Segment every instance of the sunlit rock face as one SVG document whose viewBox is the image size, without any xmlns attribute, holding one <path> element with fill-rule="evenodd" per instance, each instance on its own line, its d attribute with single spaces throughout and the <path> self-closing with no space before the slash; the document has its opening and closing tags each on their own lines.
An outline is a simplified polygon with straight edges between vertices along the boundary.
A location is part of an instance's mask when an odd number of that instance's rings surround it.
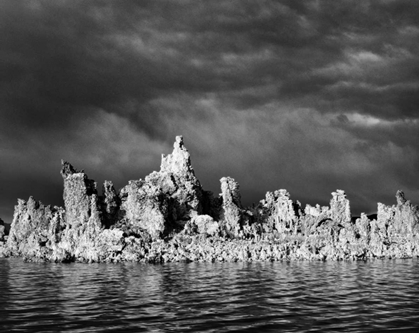
<svg viewBox="0 0 420 333">
<path fill-rule="evenodd" d="M 185 225 L 184 230 L 185 233 L 190 235 L 197 234 L 212 236 L 218 235 L 220 230 L 218 222 L 214 220 L 211 216 L 207 215 L 198 215 L 193 217 L 191 221 Z"/>
<path fill-rule="evenodd" d="M 239 185 L 233 178 L 229 177 L 224 177 L 220 179 L 221 185 L 222 210 L 219 219 L 223 228 L 231 237 L 238 237 L 240 233 L 242 216 L 243 212 L 241 201 L 241 198 L 239 190 Z"/>
<path fill-rule="evenodd" d="M 362 241 L 368 242 L 371 228 L 370 230 L 370 221 L 366 214 L 362 212 L 360 218 L 357 218 L 355 222 L 355 226 L 357 234 L 358 234 Z"/>
<path fill-rule="evenodd" d="M 104 229 L 99 203 L 99 199 L 96 192 L 96 184 L 82 172 L 77 172 L 68 162 L 64 162 L 61 172 L 64 180 L 64 197 L 66 210 L 62 208 L 46 206 L 30 197 L 28 201 L 19 200 L 16 207 L 12 224 L 6 247 L 6 254 L 16 256 L 21 256 L 29 260 L 68 261 L 103 261 L 114 249 L 113 244 L 117 243 L 122 244 L 122 232 L 118 232 Z"/>
<path fill-rule="evenodd" d="M 146 178 L 145 181 L 157 184 L 162 184 L 162 191 L 173 199 L 175 206 L 173 213 L 175 220 L 187 220 L 194 216 L 203 212 L 203 208 L 202 204 L 203 198 L 203 190 L 199 181 L 196 177 L 191 164 L 190 154 L 184 145 L 183 136 L 177 136 L 174 145 L 173 153 L 166 156 L 162 155 L 161 167 L 159 173 L 153 173 Z"/>
<path fill-rule="evenodd" d="M 335 260 L 362 257 L 364 254 L 364 249 L 360 247 L 357 238 L 354 224 L 351 220 L 350 207 L 349 201 L 346 198 L 345 191 L 338 190 L 332 193 L 332 198 L 330 202 L 330 207 L 321 207 L 317 205 L 314 207 L 307 205 L 301 218 L 301 227 L 302 233 L 305 237 L 302 248 L 306 250 L 301 252 L 306 254 L 306 258 L 331 259 Z"/>
<path fill-rule="evenodd" d="M 412 205 L 410 201 L 405 199 L 404 193 L 401 191 L 397 191 L 396 196 L 397 201 L 397 205 L 389 207 L 382 205 L 378 204 L 378 220 L 387 227 L 388 235 L 391 237 L 396 235 L 412 237 L 419 234 L 418 206 Z"/>
<path fill-rule="evenodd" d="M 364 254 L 363 250 L 359 245 L 359 238 L 361 238 L 357 236 L 356 226 L 352 219 L 350 207 L 350 203 L 344 191 L 342 190 L 337 190 L 331 193 L 332 194 L 332 198 L 330 202 L 330 216 L 335 225 L 339 227 L 338 240 L 339 247 L 340 247 L 351 254 L 359 256 Z"/>
<path fill-rule="evenodd" d="M 350 203 L 346 196 L 345 192 L 342 190 L 337 190 L 336 192 L 332 192 L 332 198 L 330 202 L 330 218 L 334 221 L 343 225 L 350 222 L 351 218 Z"/>
<path fill-rule="evenodd" d="M 417 205 L 413 205 L 410 201 L 405 199 L 404 193 L 401 190 L 396 192 L 397 205 L 387 206 L 378 202 L 377 221 L 372 223 L 372 234 L 370 247 L 375 248 L 378 255 L 391 256 L 395 254 L 401 257 L 410 257 L 419 253 L 419 210 Z"/>
<path fill-rule="evenodd" d="M 149 184 L 144 181 L 141 180 L 137 181 L 132 181 L 120 191 L 121 206 L 120 210 L 122 222 L 127 225 L 128 229 L 134 234 L 138 234 L 143 230 L 147 232 L 155 238 L 160 237 L 165 230 L 166 222 L 168 220 L 169 204 L 170 201 L 168 197 L 164 195 L 160 187 Z"/>
<path fill-rule="evenodd" d="M 184 144 L 182 136 L 177 136 L 172 154 L 162 156 L 161 168 L 159 172 L 153 172 L 143 180 L 133 181 L 121 190 L 120 194 L 121 204 L 121 212 L 120 217 L 135 228 L 139 228 L 148 232 L 154 237 L 158 237 L 174 230 L 182 229 L 187 221 L 203 212 L 203 191 L 200 183 L 196 177 L 193 169 L 191 165 L 190 155 Z"/>
<path fill-rule="evenodd" d="M 262 219 L 269 227 L 269 231 L 276 230 L 278 233 L 295 234 L 300 230 L 299 223 L 299 219 L 300 203 L 295 203 L 290 199 L 290 195 L 284 188 L 273 192 L 267 192 L 265 199 L 261 201 L 262 210 Z"/>
<path fill-rule="evenodd" d="M 64 182 L 64 187 L 63 196 L 66 215 L 66 220 L 68 224 L 77 227 L 87 222 L 96 216 L 99 216 L 99 204 L 96 186 L 96 182 L 88 178 L 86 174 L 82 171 L 77 171 L 69 162 L 62 161 L 62 167 L 61 172 Z M 101 223 L 99 217 L 96 222 Z"/>
<path fill-rule="evenodd" d="M 194 171 L 191 164 L 190 155 L 184 144 L 183 137 L 181 136 L 177 136 L 174 143 L 173 147 L 174 147 L 172 154 L 164 155 L 163 153 L 160 168 L 160 172 L 165 173 L 170 173 L 186 180 L 191 180 L 195 182 L 198 180 L 195 177 Z"/>
<path fill-rule="evenodd" d="M 97 192 L 96 182 L 92 180 L 82 171 L 77 171 L 70 163 L 62 161 L 62 166 L 61 173 L 64 183 L 63 200 L 64 198 L 66 227 L 62 232 L 60 242 L 56 248 L 57 251 L 52 256 L 60 260 L 61 257 L 69 255 L 89 261 L 97 261 L 97 254 L 96 245 L 107 221 L 103 219 L 100 199 Z M 109 191 L 109 183 L 107 187 Z"/>
<path fill-rule="evenodd" d="M 307 236 L 315 232 L 317 227 L 323 221 L 329 219 L 330 211 L 329 207 L 325 206 L 321 207 L 320 205 L 312 206 L 307 204 L 301 217 L 300 222 L 302 234 Z"/>
<path fill-rule="evenodd" d="M 11 254 L 40 258 L 47 258 L 55 244 L 60 240 L 61 231 L 65 228 L 64 214 L 64 209 L 57 207 L 46 206 L 30 197 L 27 202 L 18 198 L 18 203 L 15 207 L 13 219 L 6 246 Z"/>
<path fill-rule="evenodd" d="M 221 192 L 219 196 L 203 190 L 191 165 L 190 155 L 184 145 L 183 139 L 179 136 L 175 140 L 173 153 L 162 157 L 161 168 L 142 179 L 131 181 L 117 193 L 111 181 L 105 181 L 101 197 L 97 192 L 96 183 L 82 171 L 77 171 L 69 162 L 62 162 L 61 174 L 64 182 L 64 208 L 46 206 L 30 197 L 28 201 L 18 200 L 9 236 L 5 236 L 4 228 L 0 220 L 0 255 L 23 257 L 28 260 L 54 261 L 58 262 L 77 261 L 85 262 L 122 261 L 164 262 L 169 261 L 236 261 L 305 259 L 310 260 L 364 260 L 370 258 L 407 258 L 418 256 L 419 238 L 419 212 L 417 206 L 406 200 L 402 191 L 396 193 L 397 204 L 392 206 L 378 204 L 377 219 L 370 220 L 364 213 L 353 222 L 349 203 L 344 190 L 333 191 L 329 207 L 306 205 L 304 210 L 299 202 L 292 201 L 288 192 L 283 189 L 267 193 L 257 206 L 243 207 L 238 183 L 231 177 L 221 177 Z"/>
<path fill-rule="evenodd" d="M 95 262 L 104 261 L 113 256 L 117 250 L 121 250 L 123 245 L 122 231 L 103 229 L 97 222 L 100 218 L 96 210 L 84 224 L 76 226 L 66 223 L 65 212 L 63 208 L 46 206 L 30 197 L 27 202 L 20 199 L 15 207 L 14 217 L 4 251 L 7 256 L 20 256 L 30 261 L 51 261 L 55 262 L 80 261 Z M 92 197 L 91 206 L 96 206 L 96 198 Z"/>
</svg>

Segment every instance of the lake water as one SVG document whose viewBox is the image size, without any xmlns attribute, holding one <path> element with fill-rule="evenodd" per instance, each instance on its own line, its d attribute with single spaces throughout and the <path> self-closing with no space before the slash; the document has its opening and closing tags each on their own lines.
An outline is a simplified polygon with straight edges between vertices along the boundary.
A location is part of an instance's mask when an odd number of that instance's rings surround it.
<svg viewBox="0 0 420 333">
<path fill-rule="evenodd" d="M 376 260 L 364 262 L 301 262 L 227 263 L 192 263 L 153 265 L 127 263 L 119 264 L 78 264 L 26 263 L 18 259 L 0 259 L 0 331 L 34 332 L 236 332 L 379 332 L 390 330 L 419 332 L 419 260 Z"/>
</svg>

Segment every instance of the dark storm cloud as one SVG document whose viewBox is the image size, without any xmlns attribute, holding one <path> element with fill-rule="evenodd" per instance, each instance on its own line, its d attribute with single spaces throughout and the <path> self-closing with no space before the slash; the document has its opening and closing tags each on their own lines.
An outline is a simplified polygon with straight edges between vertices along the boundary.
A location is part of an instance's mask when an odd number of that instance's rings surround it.
<svg viewBox="0 0 420 333">
<path fill-rule="evenodd" d="M 217 191 L 219 178 L 229 172 L 241 181 L 246 203 L 258 200 L 270 186 L 286 187 L 312 204 L 319 196 L 328 196 L 335 186 L 348 186 L 348 192 L 355 196 L 358 209 L 368 209 L 368 189 L 358 191 L 357 186 L 370 181 L 378 198 L 402 185 L 418 196 L 418 190 L 412 185 L 418 178 L 418 2 L 414 1 L 236 1 L 2 1 L 0 5 L 0 93 L 1 187 L 14 188 L 4 201 L 10 202 L 29 193 L 47 202 L 55 203 L 61 180 L 56 174 L 60 158 L 69 159 L 96 179 L 111 178 L 121 187 L 128 178 L 139 178 L 159 165 L 159 153 L 168 153 L 173 135 L 184 134 L 199 172 L 203 170 L 203 183 Z M 257 173 L 263 161 L 263 180 L 257 181 Z M 404 173 L 397 171 L 405 165 L 410 165 Z"/>
<path fill-rule="evenodd" d="M 134 2 L 110 3 L 92 2 L 35 2 L 32 7 L 5 2 L 2 20 L 2 44 L 7 46 L 2 53 L 3 72 L 4 100 L 10 107 L 15 119 L 32 124 L 34 120 L 45 126 L 54 125 L 54 120 L 60 121 L 65 112 L 56 113 L 57 108 L 69 107 L 72 112 L 86 108 L 98 107 L 110 112 L 125 113 L 120 106 L 127 101 L 134 101 L 145 116 L 140 118 L 128 112 L 133 121 L 144 130 L 151 130 L 152 124 L 146 120 L 154 111 L 144 105 L 153 98 L 172 91 L 205 92 L 235 91 L 270 83 L 278 87 L 276 99 L 295 98 L 312 103 L 318 98 L 320 107 L 326 106 L 327 110 L 350 108 L 355 101 L 366 112 L 378 113 L 382 106 L 387 105 L 386 110 L 394 115 L 401 111 L 410 114 L 417 95 L 415 88 L 393 94 L 373 92 L 356 86 L 337 87 L 337 83 L 368 82 L 382 87 L 395 82 L 415 82 L 418 65 L 413 42 L 418 34 L 406 37 L 395 28 L 405 29 L 416 24 L 416 16 L 404 6 L 395 3 L 379 5 L 375 2 L 361 5 L 344 2 L 321 3 L 311 2 L 306 6 L 285 2 L 254 2 L 190 3 L 157 2 L 138 4 Z M 373 47 L 372 57 L 387 55 L 386 46 L 405 39 L 401 50 L 411 52 L 402 64 L 398 64 L 398 56 L 381 64 L 370 64 L 376 59 L 357 59 L 359 50 L 369 56 L 373 45 L 381 43 L 381 48 Z M 248 92 L 236 97 L 239 104 L 244 104 L 242 99 L 253 99 Z M 360 42 L 359 35 L 372 36 L 364 43 Z M 374 73 L 364 73 L 370 68 L 370 72 L 382 70 L 380 77 Z M 346 56 L 353 49 L 353 58 Z M 362 105 L 367 97 L 369 106 Z M 47 116 L 49 121 L 38 121 Z M 40 116 L 28 118 L 35 113 Z M 384 102 L 383 95 L 389 96 Z"/>
<path fill-rule="evenodd" d="M 418 121 L 404 119 L 397 121 L 392 121 L 381 120 L 364 116 L 354 117 L 350 119 L 344 115 L 340 115 L 331 121 L 332 126 L 337 126 L 351 133 L 361 140 L 368 141 L 371 146 L 376 147 L 387 144 L 390 142 L 399 147 L 412 147 L 418 149 L 419 146 L 416 137 L 418 137 Z"/>
</svg>

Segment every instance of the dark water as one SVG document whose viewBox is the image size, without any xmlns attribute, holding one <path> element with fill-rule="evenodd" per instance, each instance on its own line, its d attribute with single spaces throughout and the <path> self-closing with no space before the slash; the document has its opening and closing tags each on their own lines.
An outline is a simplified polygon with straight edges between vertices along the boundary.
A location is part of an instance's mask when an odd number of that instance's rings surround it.
<svg viewBox="0 0 420 333">
<path fill-rule="evenodd" d="M 361 262 L 221 263 L 210 264 L 200 263 L 155 265 L 135 264 L 69 264 L 25 263 L 17 259 L 0 259 L 0 331 L 75 332 L 198 332 L 235 332 L 380 332 L 388 330 L 419 332 L 419 260 L 392 260 Z"/>
</svg>

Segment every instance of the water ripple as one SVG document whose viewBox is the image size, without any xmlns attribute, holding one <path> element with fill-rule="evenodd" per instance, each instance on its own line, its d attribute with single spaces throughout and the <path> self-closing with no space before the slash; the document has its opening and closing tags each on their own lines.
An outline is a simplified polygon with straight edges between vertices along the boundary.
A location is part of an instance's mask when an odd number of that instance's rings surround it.
<svg viewBox="0 0 420 333">
<path fill-rule="evenodd" d="M 25 263 L 18 259 L 0 259 L 0 331 L 39 332 L 267 332 L 370 332 L 392 330 L 419 332 L 419 291 L 418 278 L 419 266 L 418 259 L 350 262 L 202 263 L 177 263 L 161 265 L 123 264 L 69 264 Z"/>
</svg>

